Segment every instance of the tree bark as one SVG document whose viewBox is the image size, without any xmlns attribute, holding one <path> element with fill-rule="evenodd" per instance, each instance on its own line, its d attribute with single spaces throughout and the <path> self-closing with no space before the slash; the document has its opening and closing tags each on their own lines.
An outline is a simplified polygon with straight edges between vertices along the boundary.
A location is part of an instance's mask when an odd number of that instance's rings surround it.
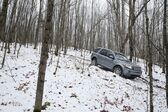
<svg viewBox="0 0 168 112">
<path fill-rule="evenodd" d="M 0 40 L 3 40 L 4 42 L 5 36 L 4 38 L 5 31 L 5 27 L 7 15 L 8 5 L 8 0 L 3 0 L 3 4 L 1 13 L 0 14 Z"/>
<path fill-rule="evenodd" d="M 120 52 L 125 53 L 125 46 L 128 40 L 130 41 L 132 37 L 130 35 L 131 32 L 129 31 L 132 30 L 136 21 L 136 20 L 142 12 L 149 2 L 151 0 L 146 1 L 142 7 L 141 7 L 139 11 L 135 16 L 134 12 L 135 14 L 134 10 L 135 12 L 135 4 L 136 0 L 129 0 L 129 11 L 130 9 L 129 13 L 130 11 L 129 16 L 129 20 L 131 20 L 129 25 L 129 22 L 128 25 L 128 33 L 127 33 L 125 38 L 121 46 L 120 51 Z M 131 45 L 129 51 L 130 49 L 130 60 L 132 60 L 133 54 L 133 45 L 131 48 Z M 130 44 L 134 43 L 132 42 L 128 43 Z"/>
<path fill-rule="evenodd" d="M 52 18 L 53 10 L 54 0 L 48 0 L 47 13 L 47 18 L 45 26 L 45 32 L 42 39 L 42 44 L 41 55 L 39 67 L 38 78 L 37 86 L 36 95 L 35 103 L 34 112 L 41 112 L 42 106 L 43 93 L 44 89 L 45 75 L 48 56 L 49 47 L 48 43 L 49 45 L 49 39 L 51 39 L 52 35 Z"/>
<path fill-rule="evenodd" d="M 0 40 L 4 42 L 5 42 L 5 49 L 3 58 L 2 63 L 2 68 L 3 68 L 5 61 L 7 49 L 7 40 L 6 36 L 7 38 L 6 33 L 6 28 L 5 30 L 6 24 L 7 13 L 8 7 L 8 0 L 3 0 L 2 12 L 0 14 Z"/>
<path fill-rule="evenodd" d="M 164 41 L 163 46 L 164 46 L 163 49 L 164 53 L 165 51 L 166 57 L 165 55 L 166 61 L 164 61 L 166 65 L 166 98 L 167 108 L 168 106 L 168 46 L 167 31 L 167 25 L 166 27 L 167 23 L 167 17 L 166 19 L 167 13 L 167 0 L 164 0 L 164 10 L 163 25 L 163 43 Z"/>
<path fill-rule="evenodd" d="M 149 34 L 149 20 L 147 12 L 147 5 L 145 8 L 146 25 L 146 33 L 147 43 L 148 57 L 148 62 L 149 60 L 148 65 L 148 69 L 149 69 L 148 73 L 150 82 L 149 81 L 150 93 L 150 112 L 153 112 L 154 111 L 153 102 L 153 83 L 152 68 L 152 63 L 153 65 L 152 59 L 152 55 L 153 49 L 152 51 L 151 37 Z M 144 3 L 148 1 L 146 0 L 145 1 Z"/>
<path fill-rule="evenodd" d="M 42 0 L 40 0 L 39 13 L 37 22 L 37 26 L 36 31 L 35 40 L 34 49 L 36 49 L 38 44 L 39 36 L 39 32 L 41 24 L 40 25 L 41 21 L 42 17 L 41 18 L 42 14 Z"/>
</svg>

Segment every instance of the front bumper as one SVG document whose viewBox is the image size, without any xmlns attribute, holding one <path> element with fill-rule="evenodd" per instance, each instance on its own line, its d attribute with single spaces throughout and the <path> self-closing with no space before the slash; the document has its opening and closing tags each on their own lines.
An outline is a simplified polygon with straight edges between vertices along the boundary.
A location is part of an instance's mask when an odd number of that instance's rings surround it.
<svg viewBox="0 0 168 112">
<path fill-rule="evenodd" d="M 142 70 L 135 70 L 127 68 L 125 68 L 123 72 L 123 75 L 129 77 L 140 77 L 142 73 Z"/>
</svg>

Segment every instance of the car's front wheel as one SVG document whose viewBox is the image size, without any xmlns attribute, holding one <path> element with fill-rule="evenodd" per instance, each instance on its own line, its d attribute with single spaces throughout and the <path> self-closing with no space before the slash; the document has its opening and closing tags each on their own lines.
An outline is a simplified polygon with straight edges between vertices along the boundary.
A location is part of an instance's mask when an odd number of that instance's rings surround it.
<svg viewBox="0 0 168 112">
<path fill-rule="evenodd" d="M 93 58 L 91 64 L 92 65 L 97 66 L 97 59 L 95 58 Z"/>
<path fill-rule="evenodd" d="M 116 74 L 117 74 L 121 76 L 123 76 L 122 68 L 119 66 L 117 66 L 113 68 L 113 72 Z"/>
</svg>

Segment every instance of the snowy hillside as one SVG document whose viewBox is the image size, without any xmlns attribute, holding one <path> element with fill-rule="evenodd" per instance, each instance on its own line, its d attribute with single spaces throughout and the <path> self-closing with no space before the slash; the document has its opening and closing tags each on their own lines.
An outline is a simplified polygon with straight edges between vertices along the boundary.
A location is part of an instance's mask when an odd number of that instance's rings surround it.
<svg viewBox="0 0 168 112">
<path fill-rule="evenodd" d="M 69 48 L 68 54 L 64 56 L 61 52 L 61 55 L 57 72 L 54 74 L 57 63 L 58 57 L 50 55 L 47 68 L 45 86 L 43 102 L 50 104 L 44 112 L 122 112 L 120 111 L 129 112 L 147 112 L 147 105 L 148 101 L 147 97 L 148 93 L 147 81 L 143 80 L 139 78 L 132 80 L 123 78 L 109 71 L 104 70 L 98 67 L 92 66 L 89 67 L 90 61 L 90 54 L 86 53 L 85 60 L 80 56 L 82 52 L 78 51 L 74 51 Z M 31 47 L 27 48 L 22 46 L 18 57 L 12 53 L 7 55 L 6 62 L 4 68 L 0 70 L 0 112 L 32 112 L 35 99 L 36 85 L 38 72 L 38 68 L 40 56 L 40 50 L 35 50 Z M 164 86 L 165 88 L 165 76 L 161 73 L 161 69 L 157 66 L 154 66 L 154 110 L 156 112 L 168 112 L 168 110 L 166 107 L 166 96 Z M 143 69 L 143 78 L 146 79 L 145 69 L 144 65 L 142 61 L 138 63 Z M 2 56 L 4 52 L 0 51 L 0 62 L 2 62 Z M 84 62 L 84 71 L 82 74 L 83 63 Z"/>
</svg>

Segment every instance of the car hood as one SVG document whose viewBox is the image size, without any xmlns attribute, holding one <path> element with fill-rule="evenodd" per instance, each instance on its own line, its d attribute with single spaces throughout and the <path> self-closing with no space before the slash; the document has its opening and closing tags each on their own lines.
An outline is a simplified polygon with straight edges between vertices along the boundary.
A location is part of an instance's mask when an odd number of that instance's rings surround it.
<svg viewBox="0 0 168 112">
<path fill-rule="evenodd" d="M 125 64 L 135 67 L 141 67 L 139 66 L 138 65 L 133 63 L 130 61 L 120 60 L 116 60 L 117 62 L 124 65 Z"/>
</svg>

